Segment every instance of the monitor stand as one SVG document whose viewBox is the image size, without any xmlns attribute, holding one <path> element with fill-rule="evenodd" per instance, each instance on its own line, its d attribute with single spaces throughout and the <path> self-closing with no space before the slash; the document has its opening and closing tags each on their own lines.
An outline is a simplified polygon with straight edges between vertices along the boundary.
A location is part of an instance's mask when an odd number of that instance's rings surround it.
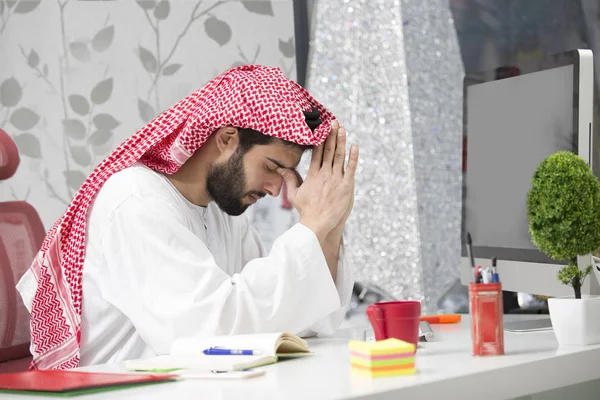
<svg viewBox="0 0 600 400">
<path fill-rule="evenodd" d="M 512 332 L 531 332 L 536 331 L 551 330 L 552 326 L 550 318 L 546 318 L 535 319 L 525 320 L 520 320 L 504 321 L 504 330 Z"/>
</svg>

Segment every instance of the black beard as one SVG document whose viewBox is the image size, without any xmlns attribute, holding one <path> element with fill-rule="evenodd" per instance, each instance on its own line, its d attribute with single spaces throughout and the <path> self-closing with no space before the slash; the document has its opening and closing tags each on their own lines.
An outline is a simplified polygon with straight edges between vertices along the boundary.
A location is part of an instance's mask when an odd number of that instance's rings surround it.
<svg viewBox="0 0 600 400">
<path fill-rule="evenodd" d="M 246 185 L 246 178 L 243 163 L 243 157 L 244 153 L 238 148 L 235 153 L 231 156 L 227 163 L 211 166 L 208 172 L 206 185 L 208 193 L 222 211 L 233 216 L 238 216 L 245 212 L 250 204 L 243 204 L 242 199 L 250 194 L 262 199 L 266 194 L 262 192 L 252 191 L 244 193 Z"/>
<path fill-rule="evenodd" d="M 246 181 L 243 165 L 243 155 L 238 147 L 235 153 L 231 156 L 227 163 L 211 166 L 208 172 L 206 186 L 209 194 L 222 211 L 230 215 L 235 216 L 241 215 L 249 206 L 242 203 Z"/>
</svg>

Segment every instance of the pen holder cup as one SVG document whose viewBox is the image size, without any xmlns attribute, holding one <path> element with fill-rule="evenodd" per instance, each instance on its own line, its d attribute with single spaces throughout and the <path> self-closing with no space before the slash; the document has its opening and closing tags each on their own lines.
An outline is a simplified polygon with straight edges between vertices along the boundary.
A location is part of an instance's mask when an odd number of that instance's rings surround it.
<svg viewBox="0 0 600 400">
<path fill-rule="evenodd" d="M 500 283 L 471 283 L 469 286 L 469 300 L 471 319 L 471 331 L 473 351 L 473 356 L 504 355 L 503 305 L 502 287 Z"/>
</svg>

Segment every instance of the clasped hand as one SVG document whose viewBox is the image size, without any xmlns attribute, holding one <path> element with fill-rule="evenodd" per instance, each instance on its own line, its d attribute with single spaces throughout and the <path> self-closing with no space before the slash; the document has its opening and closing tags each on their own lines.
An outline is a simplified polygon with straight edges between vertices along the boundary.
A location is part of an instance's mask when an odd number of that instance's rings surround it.
<svg viewBox="0 0 600 400">
<path fill-rule="evenodd" d="M 300 223 L 311 229 L 322 243 L 332 230 L 339 226 L 343 226 L 353 206 L 355 179 L 355 174 L 358 162 L 358 147 L 355 143 L 351 146 L 347 164 L 344 169 L 346 150 L 346 131 L 334 119 L 330 133 L 325 142 L 313 149 L 311 161 L 306 179 L 302 182 L 300 177 L 294 171 L 283 168 L 277 170 L 282 175 L 288 187 L 288 196 L 290 201 L 298 211 L 300 218 Z"/>
</svg>

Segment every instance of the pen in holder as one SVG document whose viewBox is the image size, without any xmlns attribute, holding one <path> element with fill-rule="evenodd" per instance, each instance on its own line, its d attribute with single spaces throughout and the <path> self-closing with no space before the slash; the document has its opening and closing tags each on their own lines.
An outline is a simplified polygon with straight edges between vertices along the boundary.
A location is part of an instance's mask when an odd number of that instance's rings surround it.
<svg viewBox="0 0 600 400">
<path fill-rule="evenodd" d="M 501 283 L 469 283 L 469 289 L 471 324 L 471 330 L 473 350 L 473 356 L 504 355 L 503 307 L 502 288 Z"/>
</svg>

